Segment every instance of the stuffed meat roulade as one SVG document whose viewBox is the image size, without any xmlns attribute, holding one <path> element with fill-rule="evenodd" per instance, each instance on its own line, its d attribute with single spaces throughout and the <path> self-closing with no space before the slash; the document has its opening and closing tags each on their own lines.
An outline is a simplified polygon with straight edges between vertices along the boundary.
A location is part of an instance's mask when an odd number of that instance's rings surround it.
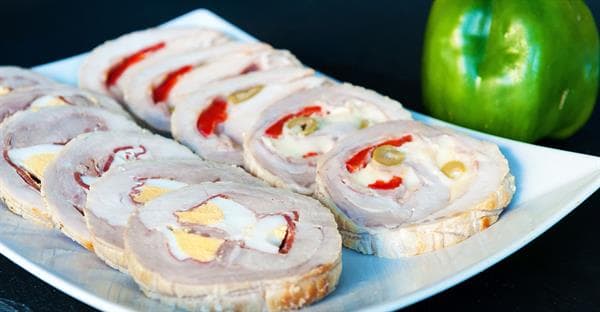
<svg viewBox="0 0 600 312">
<path fill-rule="evenodd" d="M 150 58 L 159 57 L 166 57 L 188 50 L 205 48 L 229 41 L 223 34 L 217 31 L 195 27 L 173 27 L 171 28 L 154 28 L 127 34 L 113 40 L 108 41 L 94 49 L 84 61 L 80 68 L 79 77 L 79 87 L 86 89 L 114 96 L 119 98 L 123 95 L 119 83 L 120 79 L 127 70 L 142 64 Z"/>
<path fill-rule="evenodd" d="M 436 128 L 412 121 L 397 121 L 376 125 L 342 140 L 319 161 L 317 169 L 317 183 L 316 196 L 334 212 L 345 246 L 369 254 L 392 258 L 409 255 L 414 255 L 448 246 L 461 241 L 493 224 L 510 201 L 515 190 L 514 179 L 509 170 L 508 163 L 496 145 L 471 138 L 443 128 Z"/>
<path fill-rule="evenodd" d="M 34 111 L 26 111 L 20 112 L 7 119 L 0 127 L 0 145 L 3 156 L 0 160 L 0 195 L 10 210 L 28 219 L 51 226 L 51 218 L 40 194 L 41 182 L 44 176 L 45 169 L 48 165 L 71 139 L 82 133 L 94 131 L 120 130 L 141 131 L 141 129 L 130 120 L 120 115 L 98 108 L 65 106 L 48 108 L 38 112 Z"/>
<path fill-rule="evenodd" d="M 276 186 L 291 189 L 302 194 L 312 194 L 314 190 L 316 164 L 318 159 L 333 147 L 338 140 L 359 130 L 381 122 L 402 119 L 411 119 L 410 113 L 398 102 L 369 90 L 347 84 L 334 84 L 301 91 L 279 101 L 266 109 L 245 138 L 244 149 L 245 167 L 254 174 Z"/>
<path fill-rule="evenodd" d="M 88 249 L 92 249 L 91 237 L 85 223 L 84 210 L 87 194 L 91 184 L 106 172 L 113 166 L 137 160 L 172 159 L 198 159 L 191 151 L 173 141 L 160 136 L 146 133 L 119 131 L 112 131 L 108 132 L 98 132 L 81 135 L 69 142 L 46 169 L 42 182 L 41 193 L 55 223 L 66 235 Z"/>
<path fill-rule="evenodd" d="M 57 83 L 52 80 L 30 70 L 13 66 L 0 66 L 0 99 L 4 96 L 14 92 L 29 90 L 38 87 L 43 86 L 56 85 Z"/>
<path fill-rule="evenodd" d="M 315 87 L 323 84 L 326 80 L 312 75 L 313 71 L 309 69 L 292 67 L 285 67 L 266 71 L 253 72 L 233 78 L 206 84 L 203 91 L 191 94 L 175 101 L 175 109 L 171 121 L 172 133 L 175 138 L 191 148 L 205 159 L 230 164 L 239 165 L 243 163 L 241 150 L 244 135 L 252 125 L 263 109 L 280 99 L 300 90 Z"/>
<path fill-rule="evenodd" d="M 171 191 L 193 184 L 204 182 L 231 181 L 246 184 L 252 184 L 263 185 L 263 182 L 253 177 L 241 169 L 233 166 L 221 165 L 196 159 L 187 160 L 161 160 L 139 161 L 127 163 L 114 168 L 108 172 L 91 185 L 84 210 L 87 226 L 90 232 L 95 253 L 109 265 L 122 271 L 126 271 L 127 263 L 125 258 L 123 236 L 130 214 L 148 202 Z"/>
<path fill-rule="evenodd" d="M 15 113 L 15 112 L 27 109 L 34 110 L 39 110 L 46 107 L 65 106 L 75 106 L 98 107 L 106 109 L 119 114 L 128 115 L 118 103 L 111 98 L 98 94 L 63 85 L 54 85 L 13 92 L 0 98 L 0 121 Z"/>
<path fill-rule="evenodd" d="M 171 112 L 174 110 L 173 103 L 168 99 L 203 90 L 205 84 L 225 78 L 229 78 L 257 71 L 289 66 L 302 66 L 288 51 L 272 50 L 268 45 L 255 43 L 246 44 L 238 43 L 229 43 L 196 52 L 192 52 L 167 59 L 162 59 L 152 66 L 148 66 L 143 70 L 131 71 L 131 75 L 123 78 L 132 77 L 129 81 L 124 83 L 124 100 L 132 112 L 152 127 L 160 131 L 169 132 Z"/>
<path fill-rule="evenodd" d="M 233 183 L 220 182 L 192 185 L 172 192 L 151 201 L 130 218 L 125 235 L 125 247 L 130 274 L 148 296 L 193 310 L 209 310 L 216 307 L 226 311 L 273 311 L 299 308 L 322 298 L 335 289 L 341 270 L 341 240 L 333 217 L 327 209 L 313 199 L 284 190 Z"/>
</svg>

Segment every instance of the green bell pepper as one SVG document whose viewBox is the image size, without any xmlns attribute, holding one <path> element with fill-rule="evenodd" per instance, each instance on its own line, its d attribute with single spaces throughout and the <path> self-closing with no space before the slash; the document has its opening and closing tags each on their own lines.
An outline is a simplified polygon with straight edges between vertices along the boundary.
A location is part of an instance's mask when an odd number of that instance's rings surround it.
<svg viewBox="0 0 600 312">
<path fill-rule="evenodd" d="M 525 141 L 534 141 L 544 137 L 563 138 L 570 136 L 586 123 L 593 110 L 598 89 L 600 56 L 598 32 L 593 17 L 584 2 L 580 0 L 437 0 L 433 3 L 426 31 L 422 72 L 423 101 L 425 105 L 433 116 L 454 123 L 498 135 Z"/>
</svg>

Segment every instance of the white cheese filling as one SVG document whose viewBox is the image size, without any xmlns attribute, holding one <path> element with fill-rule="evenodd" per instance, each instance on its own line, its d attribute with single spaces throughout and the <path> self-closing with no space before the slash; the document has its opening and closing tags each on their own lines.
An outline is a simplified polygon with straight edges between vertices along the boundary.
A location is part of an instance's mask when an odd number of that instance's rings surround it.
<svg viewBox="0 0 600 312">
<path fill-rule="evenodd" d="M 423 138 L 413 136 L 413 141 L 405 143 L 396 149 L 405 155 L 404 161 L 398 165 L 388 166 L 382 165 L 373 159 L 369 159 L 365 167 L 349 174 L 353 182 L 361 186 L 366 187 L 378 181 L 388 182 L 395 177 L 402 177 L 402 185 L 406 191 L 403 197 L 409 197 L 411 193 L 418 190 L 421 186 L 432 182 L 424 178 L 424 171 L 436 177 L 442 184 L 450 189 L 450 201 L 467 191 L 468 184 L 477 171 L 477 163 L 475 157 L 472 153 L 460 149 L 455 140 L 446 134 L 435 138 Z M 465 170 L 460 177 L 453 179 L 445 175 L 441 169 L 449 161 L 458 161 L 465 165 Z"/>
<path fill-rule="evenodd" d="M 314 153 L 320 155 L 325 153 L 332 149 L 338 138 L 350 132 L 378 123 L 384 122 L 388 120 L 384 113 L 373 104 L 358 100 L 353 98 L 344 101 L 343 105 L 336 106 L 325 103 L 317 103 L 322 109 L 323 114 L 314 114 L 310 116 L 318 122 L 318 128 L 313 134 L 305 135 L 296 127 L 291 129 L 284 125 L 282 133 L 278 138 L 272 138 L 265 136 L 261 138 L 264 145 L 270 150 L 276 154 L 284 158 L 291 158 L 302 159 Z"/>
</svg>

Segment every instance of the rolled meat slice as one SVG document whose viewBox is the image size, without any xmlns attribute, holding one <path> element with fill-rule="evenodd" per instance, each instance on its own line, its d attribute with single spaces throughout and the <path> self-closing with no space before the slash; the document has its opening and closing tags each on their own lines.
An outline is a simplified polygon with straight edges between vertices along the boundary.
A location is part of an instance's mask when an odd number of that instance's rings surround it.
<svg viewBox="0 0 600 312">
<path fill-rule="evenodd" d="M 48 108 L 38 112 L 30 110 L 17 113 L 5 121 L 0 127 L 0 147 L 3 155 L 0 161 L 0 195 L 10 210 L 26 218 L 48 226 L 52 224 L 50 214 L 45 205 L 40 194 L 41 182 L 44 176 L 44 170 L 63 148 L 65 144 L 78 135 L 86 132 L 116 130 L 142 131 L 137 125 L 125 117 L 99 108 L 65 106 Z"/>
<path fill-rule="evenodd" d="M 170 28 L 154 28 L 130 33 L 113 40 L 108 41 L 97 47 L 87 56 L 80 68 L 79 77 L 79 87 L 113 96 L 118 98 L 122 96 L 119 81 L 126 71 L 142 64 L 150 58 L 159 57 L 167 57 L 185 50 L 198 49 L 223 43 L 229 41 L 222 32 L 196 27 L 172 27 Z"/>
<path fill-rule="evenodd" d="M 488 227 L 496 221 L 504 207 L 508 205 L 515 190 L 514 177 L 510 174 L 508 163 L 496 145 L 471 138 L 443 128 L 436 128 L 412 121 L 395 121 L 375 125 L 342 140 L 318 162 L 316 196 L 332 210 L 336 218 L 345 246 L 367 254 L 393 258 L 418 254 L 446 247 L 461 241 Z"/>
<path fill-rule="evenodd" d="M 317 162 L 320 157 L 331 149 L 337 141 L 347 136 L 351 136 L 357 131 L 375 124 L 392 120 L 411 119 L 410 113 L 398 102 L 369 90 L 347 84 L 334 84 L 301 91 L 283 99 L 265 109 L 246 137 L 244 143 L 244 159 L 246 169 L 275 186 L 287 188 L 303 194 L 313 194 L 314 188 Z"/>
<path fill-rule="evenodd" d="M 13 92 L 0 98 L 0 122 L 17 111 L 28 109 L 36 111 L 47 107 L 66 106 L 96 107 L 103 108 L 122 115 L 129 116 L 116 101 L 109 97 L 99 94 L 82 90 L 64 85 L 57 85 L 51 86 L 39 87 L 32 89 L 24 90 Z"/>
<path fill-rule="evenodd" d="M 202 90 L 207 83 L 257 71 L 289 66 L 301 66 L 294 56 L 286 51 L 271 49 L 268 45 L 255 43 L 230 43 L 196 52 L 192 52 L 167 59 L 162 59 L 151 66 L 147 66 L 144 70 L 132 71 L 130 82 L 124 83 L 124 99 L 131 111 L 153 128 L 165 132 L 170 132 L 170 119 L 174 103 L 169 99 Z"/>
<path fill-rule="evenodd" d="M 84 210 L 87 227 L 90 232 L 95 253 L 109 265 L 122 271 L 127 271 L 127 263 L 125 258 L 123 237 L 129 216 L 136 210 L 148 202 L 171 191 L 193 184 L 204 182 L 229 181 L 252 185 L 265 185 L 262 181 L 248 174 L 240 168 L 203 161 L 199 159 L 187 160 L 161 160 L 139 161 L 123 164 L 108 172 L 91 185 Z"/>
<path fill-rule="evenodd" d="M 41 86 L 56 85 L 57 83 L 50 79 L 44 76 L 27 69 L 13 66 L 0 66 L 0 99 L 5 96 L 14 92 L 29 90 Z"/>
<path fill-rule="evenodd" d="M 191 151 L 173 141 L 160 136 L 147 133 L 120 131 L 111 131 L 107 132 L 98 132 L 81 135 L 69 142 L 48 166 L 42 179 L 41 193 L 55 224 L 60 228 L 63 233 L 86 248 L 92 250 L 93 246 L 84 219 L 84 209 L 87 195 L 90 185 L 112 167 L 131 161 L 142 160 L 171 159 L 198 159 Z"/>
<path fill-rule="evenodd" d="M 125 235 L 125 247 L 130 274 L 148 296 L 192 310 L 209 310 L 215 306 L 227 311 L 275 311 L 299 308 L 322 298 L 335 289 L 341 270 L 341 239 L 332 215 L 327 209 L 311 198 L 274 188 L 258 187 L 235 183 L 221 182 L 193 185 L 174 191 L 151 201 L 130 218 Z"/>
<path fill-rule="evenodd" d="M 174 138 L 188 146 L 205 159 L 223 163 L 238 165 L 243 163 L 241 150 L 244 135 L 252 125 L 263 109 L 280 99 L 297 91 L 318 86 L 326 82 L 324 78 L 312 76 L 313 71 L 309 69 L 293 67 L 284 67 L 266 71 L 253 72 L 248 74 L 207 84 L 203 87 L 203 91 L 197 92 L 181 98 L 174 99 L 175 109 L 171 119 L 171 128 Z"/>
</svg>

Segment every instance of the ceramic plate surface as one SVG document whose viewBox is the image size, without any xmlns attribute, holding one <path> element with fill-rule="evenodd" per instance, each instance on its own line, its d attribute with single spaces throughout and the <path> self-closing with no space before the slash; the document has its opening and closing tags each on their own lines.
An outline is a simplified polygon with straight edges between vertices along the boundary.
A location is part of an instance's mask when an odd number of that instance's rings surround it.
<svg viewBox="0 0 600 312">
<path fill-rule="evenodd" d="M 479 138 L 497 143 L 510 162 L 511 170 L 515 176 L 518 189 L 513 201 L 495 225 L 461 243 L 446 249 L 406 259 L 392 260 L 363 255 L 349 250 L 343 250 L 343 271 L 337 290 L 324 300 L 305 309 L 313 311 L 382 310 L 391 310 L 403 307 L 444 290 L 478 273 L 511 254 L 541 234 L 575 208 L 600 187 L 600 158 L 521 143 L 459 128 L 419 114 L 414 114 L 417 119 L 426 123 L 449 126 Z M 118 311 L 138 310 L 171 311 L 176 309 L 145 297 L 130 277 L 108 267 L 93 254 L 85 250 L 56 230 L 45 229 L 22 219 L 5 209 L 0 209 L 0 252 L 17 264 L 46 282 L 75 298 L 101 310 Z M 257 40 L 207 10 L 196 10 L 169 22 L 165 26 L 188 24 L 200 25 L 222 30 L 239 40 L 250 41 Z M 83 56 L 77 56 L 33 68 L 37 71 L 62 82 L 76 84 L 77 70 Z"/>
</svg>

